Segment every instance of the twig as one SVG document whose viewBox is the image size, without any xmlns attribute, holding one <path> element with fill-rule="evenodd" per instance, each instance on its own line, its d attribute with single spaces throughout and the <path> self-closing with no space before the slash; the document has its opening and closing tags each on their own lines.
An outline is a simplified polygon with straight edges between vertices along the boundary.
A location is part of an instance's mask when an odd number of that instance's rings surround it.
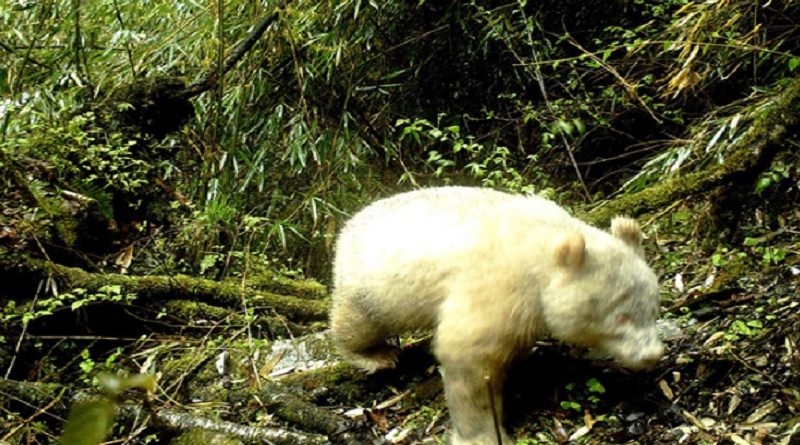
<svg viewBox="0 0 800 445">
<path fill-rule="evenodd" d="M 575 40 L 570 36 L 568 42 L 601 66 L 614 77 L 615 77 L 632 98 L 636 100 L 658 124 L 662 123 L 661 119 L 657 117 L 644 101 L 638 94 L 635 87 L 628 82 L 615 68 L 609 65 L 596 55 L 583 47 Z"/>
<path fill-rule="evenodd" d="M 728 351 L 729 354 L 746 368 L 760 375 L 768 381 L 778 388 L 785 389 L 786 387 L 785 385 L 777 381 L 771 376 L 767 373 L 751 365 L 745 360 L 733 351 Z"/>
<path fill-rule="evenodd" d="M 9 431 L 4 436 L 0 437 L 0 443 L 4 443 L 11 437 L 20 429 L 26 425 L 30 424 L 32 420 L 39 416 L 41 414 L 46 412 L 61 400 L 66 390 L 65 388 L 62 388 L 61 392 L 54 398 L 45 406 L 37 409 L 32 415 L 22 421 L 14 428 Z"/>
<path fill-rule="evenodd" d="M 244 262 L 244 267 L 241 276 L 240 286 L 241 294 L 241 303 L 245 318 L 246 325 L 245 328 L 248 339 L 247 345 L 248 347 L 248 360 L 250 363 L 256 385 L 256 388 L 260 390 L 262 386 L 260 374 L 256 365 L 256 349 L 254 346 L 254 337 L 252 331 L 252 322 L 253 318 L 248 307 L 246 280 L 248 275 L 250 253 L 249 249 L 250 245 L 248 243 L 245 247 Z M 291 332 L 287 325 L 286 327 L 288 332 Z"/>
<path fill-rule="evenodd" d="M 29 335 L 31 334 L 25 336 L 26 339 L 45 340 L 64 340 L 87 341 L 107 341 L 132 342 L 139 341 L 141 337 L 115 337 L 105 336 L 83 335 Z M 174 339 L 163 339 L 161 340 L 151 339 L 148 341 L 161 342 L 174 342 Z M 183 338 L 181 341 L 185 341 Z"/>
<path fill-rule="evenodd" d="M 14 55 L 21 58 L 25 61 L 33 64 L 45 69 L 52 69 L 52 67 L 34 59 L 29 56 L 29 49 L 26 49 L 26 54 L 20 56 L 20 55 L 16 54 L 16 48 L 13 48 L 6 44 L 2 41 L 0 41 L 0 49 L 5 51 L 11 55 Z"/>
<path fill-rule="evenodd" d="M 539 63 L 539 56 L 534 46 L 533 38 L 529 30 L 528 35 L 528 43 L 531 49 L 531 53 L 533 58 L 536 63 L 533 65 L 536 80 L 548 111 L 552 114 L 553 109 L 548 97 L 543 77 Z M 593 201 L 591 194 L 580 171 L 574 155 L 572 147 L 563 131 L 559 132 L 571 163 L 575 171 L 578 180 L 583 190 L 585 196 L 589 202 Z M 523 16 L 526 20 L 528 18 Z"/>
<path fill-rule="evenodd" d="M 24 74 L 28 62 L 44 67 L 41 63 L 36 62 L 32 57 L 32 52 L 37 41 L 40 35 L 48 23 L 48 21 L 44 18 L 49 16 L 50 11 L 47 9 L 50 2 L 42 2 L 42 19 L 38 20 L 38 24 L 34 36 L 30 41 L 30 45 L 25 50 L 22 63 L 17 70 L 16 77 L 11 81 L 11 85 L 8 89 L 12 94 L 16 92 L 19 83 L 25 79 Z M 10 117 L 10 112 L 6 116 L 6 122 L 4 122 L 4 126 L 6 126 Z M 3 130 L 3 138 L 5 135 L 5 127 Z"/>
<path fill-rule="evenodd" d="M 14 353 L 11 359 L 10 363 L 4 376 L 5 379 L 8 379 L 14 366 L 17 357 L 23 340 L 25 338 L 29 322 L 23 322 L 22 332 L 21 332 L 15 347 Z M 41 292 L 43 285 L 44 281 L 51 279 L 50 277 L 40 279 L 36 292 L 32 300 L 31 307 L 31 311 L 35 310 L 35 306 L 38 298 Z"/>
<path fill-rule="evenodd" d="M 223 110 L 224 84 L 225 79 L 224 75 L 227 70 L 225 64 L 225 41 L 224 0 L 217 0 L 217 48 L 216 83 L 216 88 L 214 89 L 213 108 L 213 123 L 210 134 L 210 139 L 214 144 L 219 145 L 219 140 L 218 140 L 221 117 Z M 214 146 L 210 144 L 209 148 Z"/>
<path fill-rule="evenodd" d="M 487 371 L 484 377 L 486 383 L 490 407 L 492 413 L 492 417 L 495 433 L 496 441 L 497 445 L 503 445 L 502 440 L 502 436 L 499 423 L 496 406 L 494 398 L 493 388 L 491 382 L 491 373 Z"/>
<path fill-rule="evenodd" d="M 74 31 L 75 35 L 73 41 L 75 72 L 83 75 L 85 80 L 91 83 L 91 79 L 85 53 L 84 54 L 83 39 L 84 41 L 81 25 L 81 0 L 72 0 L 73 13 L 74 17 Z"/>
<path fill-rule="evenodd" d="M 593 201 L 592 197 L 588 189 L 575 159 L 572 147 L 565 135 L 563 131 L 559 132 L 571 163 L 576 173 L 576 175 L 587 199 L 591 202 Z M 547 95 L 543 78 L 538 63 L 535 67 L 537 82 L 548 110 L 552 112 L 552 108 Z M 535 59 L 539 59 L 536 51 L 532 50 Z"/>
<path fill-rule="evenodd" d="M 134 78 L 137 76 L 136 70 L 130 45 L 130 41 L 125 41 L 125 50 L 131 70 L 131 73 Z M 117 0 L 112 1 L 116 18 L 122 30 L 125 30 L 125 24 L 120 11 Z"/>
<path fill-rule="evenodd" d="M 363 64 L 370 64 L 378 58 L 386 55 L 387 54 L 419 40 L 425 39 L 431 35 L 448 29 L 450 25 L 442 25 L 438 27 L 431 30 L 426 31 L 420 34 L 410 37 L 399 43 L 384 50 L 378 54 L 364 60 Z"/>
</svg>

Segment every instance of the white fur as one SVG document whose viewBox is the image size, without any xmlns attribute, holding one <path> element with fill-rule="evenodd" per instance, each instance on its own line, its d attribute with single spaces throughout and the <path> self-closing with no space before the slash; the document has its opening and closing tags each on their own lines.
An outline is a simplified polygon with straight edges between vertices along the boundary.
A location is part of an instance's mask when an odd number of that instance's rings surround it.
<svg viewBox="0 0 800 445">
<path fill-rule="evenodd" d="M 434 351 L 445 369 L 445 389 L 455 429 L 452 443 L 472 445 L 494 442 L 486 379 L 493 383 L 496 410 L 502 407 L 500 396 L 504 371 L 514 356 L 530 347 L 534 340 L 547 335 L 578 345 L 606 350 L 624 364 L 636 368 L 653 364 L 664 352 L 655 327 L 659 301 L 656 277 L 643 260 L 640 229 L 632 219 L 619 220 L 615 226 L 621 238 L 578 221 L 553 202 L 535 196 L 517 196 L 487 189 L 447 187 L 409 192 L 376 202 L 355 215 L 346 225 L 338 238 L 334 269 L 334 289 L 331 322 L 333 334 L 346 356 L 369 371 L 393 365 L 396 354 L 384 340 L 389 335 L 422 328 L 435 330 Z"/>
</svg>

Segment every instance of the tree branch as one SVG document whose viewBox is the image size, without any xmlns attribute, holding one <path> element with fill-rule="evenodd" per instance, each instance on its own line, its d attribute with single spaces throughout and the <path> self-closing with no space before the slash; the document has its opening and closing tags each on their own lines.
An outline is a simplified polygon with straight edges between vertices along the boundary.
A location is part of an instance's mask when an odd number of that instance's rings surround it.
<svg viewBox="0 0 800 445">
<path fill-rule="evenodd" d="M 284 2 L 279 2 L 277 9 L 274 13 L 264 19 L 252 30 L 248 36 L 237 45 L 223 63 L 223 67 L 215 66 L 199 79 L 191 84 L 185 89 L 179 93 L 179 97 L 186 99 L 196 96 L 211 89 L 217 85 L 220 76 L 226 73 L 251 49 L 266 30 L 278 17 L 281 11 L 285 6 Z"/>
</svg>

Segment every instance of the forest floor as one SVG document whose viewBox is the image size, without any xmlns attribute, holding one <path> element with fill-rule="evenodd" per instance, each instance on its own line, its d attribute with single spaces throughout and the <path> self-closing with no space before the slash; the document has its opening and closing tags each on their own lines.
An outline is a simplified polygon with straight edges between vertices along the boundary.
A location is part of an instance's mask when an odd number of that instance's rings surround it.
<svg viewBox="0 0 800 445">
<path fill-rule="evenodd" d="M 54 273 L 72 279 L 73 290 L 48 312 L 34 313 L 26 329 L 5 341 L 18 347 L 0 357 L 3 371 L 10 370 L 2 385 L 4 422 L 0 439 L 8 443 L 45 443 L 59 435 L 69 406 L 97 386 L 97 372 L 155 374 L 159 385 L 145 404 L 138 397 L 117 399 L 117 425 L 109 439 L 123 443 L 179 443 L 190 432 L 211 431 L 233 443 L 258 443 L 257 430 L 275 444 L 314 443 L 446 443 L 449 425 L 439 369 L 430 353 L 429 338 L 424 335 L 400 339 L 403 349 L 397 369 L 368 375 L 340 361 L 325 332 L 325 287 L 308 281 L 251 278 L 245 300 L 237 300 L 235 288 L 204 288 L 212 283 L 175 277 L 164 283 L 151 276 L 139 284 L 122 275 L 98 275 L 90 280 L 74 269 Z M 651 264 L 661 277 L 663 302 L 660 328 L 670 351 L 654 369 L 638 373 L 547 340 L 513 366 L 505 388 L 506 423 L 519 444 L 796 444 L 800 438 L 800 301 L 797 295 L 800 270 L 797 260 L 800 218 L 791 203 L 772 214 L 772 224 L 764 221 L 758 205 L 750 207 L 737 219 L 735 232 L 704 230 L 703 202 L 679 202 L 668 211 L 643 219 Z M 126 298 L 118 286 L 138 290 L 138 300 Z M 278 317 L 275 308 L 285 304 L 289 315 Z M 91 296 L 105 295 L 103 304 L 90 304 Z M 168 296 L 183 289 L 183 300 Z"/>
<path fill-rule="evenodd" d="M 506 386 L 507 423 L 521 444 L 610 443 L 641 444 L 794 444 L 800 441 L 800 351 L 800 301 L 797 294 L 800 268 L 772 259 L 767 243 L 780 253 L 780 245 L 795 253 L 800 235 L 796 209 L 787 208 L 783 225 L 777 230 L 759 229 L 757 210 L 739 221 L 752 236 L 744 236 L 745 250 L 725 249 L 710 253 L 692 239 L 697 221 L 690 212 L 698 209 L 681 206 L 667 218 L 651 221 L 652 261 L 662 278 L 664 298 L 660 326 L 670 352 L 654 369 L 634 373 L 610 362 L 586 359 L 581 352 L 550 342 L 541 342 L 530 355 L 514 366 Z M 401 357 L 401 369 L 363 378 L 364 384 L 378 392 L 363 394 L 339 409 L 363 420 L 362 426 L 391 443 L 443 443 L 448 422 L 437 369 L 430 357 L 420 358 L 419 348 L 413 343 L 407 357 Z M 326 395 L 323 390 L 321 404 L 342 403 L 339 391 Z M 404 359 L 413 364 L 402 367 Z"/>
</svg>

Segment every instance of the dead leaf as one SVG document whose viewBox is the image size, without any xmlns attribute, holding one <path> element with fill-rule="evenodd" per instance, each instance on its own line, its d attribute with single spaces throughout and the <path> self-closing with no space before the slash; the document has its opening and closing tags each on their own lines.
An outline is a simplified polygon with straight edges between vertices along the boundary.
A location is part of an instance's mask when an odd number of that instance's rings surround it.
<svg viewBox="0 0 800 445">
<path fill-rule="evenodd" d="M 684 288 L 684 284 L 682 276 L 683 275 L 679 273 L 675 275 L 674 280 L 674 286 L 679 292 L 683 292 Z"/>
<path fill-rule="evenodd" d="M 558 443 L 563 443 L 569 440 L 569 436 L 567 436 L 566 432 L 561 423 L 558 419 L 554 417 L 553 420 L 553 425 L 551 428 L 551 432 Z"/>
<path fill-rule="evenodd" d="M 769 433 L 769 430 L 765 428 L 760 428 L 756 433 L 753 439 L 754 444 L 757 445 L 763 445 L 764 439 L 768 437 Z"/>
<path fill-rule="evenodd" d="M 707 338 L 703 344 L 704 348 L 710 345 L 725 335 L 725 332 L 721 331 L 718 331 L 713 334 Z"/>
<path fill-rule="evenodd" d="M 699 429 L 703 431 L 707 431 L 708 429 L 707 422 L 703 422 L 687 410 L 682 410 L 683 416 L 693 425 Z"/>
<path fill-rule="evenodd" d="M 259 376 L 264 377 L 268 376 L 272 371 L 277 364 L 282 359 L 287 350 L 283 349 L 277 352 L 259 371 Z"/>
<path fill-rule="evenodd" d="M 388 421 L 385 412 L 373 409 L 366 410 L 366 412 L 369 417 L 381 431 L 386 432 L 389 430 Z"/>
<path fill-rule="evenodd" d="M 779 407 L 779 403 L 775 400 L 771 400 L 761 405 L 754 410 L 747 418 L 744 423 L 749 424 L 755 423 L 762 419 L 774 411 Z"/>
<path fill-rule="evenodd" d="M 577 429 L 568 439 L 568 441 L 571 441 L 576 440 L 584 436 L 590 432 L 591 428 L 588 427 L 584 425 Z"/>
<path fill-rule="evenodd" d="M 118 255 L 115 260 L 115 264 L 120 267 L 122 274 L 125 274 L 131 263 L 134 250 L 133 247 L 133 243 L 121 251 Z"/>
<path fill-rule="evenodd" d="M 730 433 L 729 438 L 734 444 L 739 445 L 752 445 L 752 444 L 741 437 L 735 434 L 731 434 Z"/>
<path fill-rule="evenodd" d="M 591 429 L 596 422 L 596 421 L 587 409 L 584 412 L 584 423 L 587 428 Z"/>
<path fill-rule="evenodd" d="M 396 444 L 401 442 L 405 440 L 411 432 L 411 428 L 402 428 L 404 429 L 393 428 L 385 437 L 388 442 L 392 444 Z"/>
<path fill-rule="evenodd" d="M 704 282 L 703 287 L 707 289 L 711 287 L 714 284 L 715 280 L 715 274 L 711 273 L 706 278 Z"/>
<path fill-rule="evenodd" d="M 733 394 L 729 402 L 728 407 L 727 414 L 730 415 L 737 409 L 741 402 L 741 397 L 737 394 Z"/>
<path fill-rule="evenodd" d="M 674 400 L 674 394 L 667 382 L 663 379 L 661 379 L 658 383 L 658 385 L 665 397 L 670 401 Z"/>
<path fill-rule="evenodd" d="M 364 420 L 366 417 L 366 413 L 364 408 L 354 408 L 343 413 L 344 416 L 349 418 L 351 419 Z"/>
<path fill-rule="evenodd" d="M 4 226 L 0 227 L 0 239 L 7 238 L 13 240 L 17 239 L 18 237 L 16 230 L 13 227 L 9 226 Z"/>
<path fill-rule="evenodd" d="M 410 394 L 410 390 L 407 390 L 393 397 L 382 402 L 373 408 L 380 410 L 384 410 L 396 404 L 404 398 L 409 394 Z"/>
</svg>

